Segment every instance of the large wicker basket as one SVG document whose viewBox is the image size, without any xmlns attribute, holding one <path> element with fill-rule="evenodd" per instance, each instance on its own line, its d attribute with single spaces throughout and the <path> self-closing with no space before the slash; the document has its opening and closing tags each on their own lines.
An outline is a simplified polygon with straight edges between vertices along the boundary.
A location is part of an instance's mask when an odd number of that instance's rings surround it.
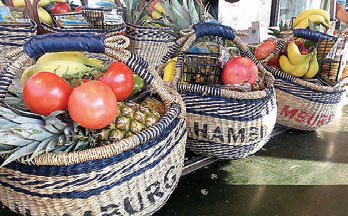
<svg viewBox="0 0 348 216">
<path fill-rule="evenodd" d="M 186 116 L 188 128 L 188 133 L 187 148 L 199 154 L 215 157 L 222 159 L 240 159 L 255 153 L 267 142 L 274 127 L 276 120 L 276 107 L 275 94 L 273 86 L 273 76 L 265 70 L 262 66 L 250 52 L 246 46 L 230 27 L 213 24 L 198 24 L 194 26 L 194 32 L 184 32 L 185 36 L 188 40 L 184 39 L 178 41 L 179 45 L 185 43 L 179 55 L 177 64 L 176 73 L 173 83 L 179 83 L 173 86 L 182 96 L 187 108 L 187 112 Z M 195 40 L 202 36 L 219 36 L 234 41 L 240 50 L 257 64 L 259 71 L 259 77 L 258 84 L 259 90 L 251 92 L 238 92 L 214 87 L 210 87 L 197 84 L 185 84 L 181 82 L 183 55 Z"/>
<path fill-rule="evenodd" d="M 275 80 L 274 85 L 276 93 L 278 108 L 277 113 L 277 123 L 284 126 L 291 128 L 308 131 L 315 130 L 331 122 L 334 118 L 338 109 L 340 109 L 340 102 L 344 95 L 344 90 L 339 83 L 334 87 L 325 85 L 325 82 L 320 82 L 320 80 L 314 83 L 287 74 L 282 71 L 264 64 L 264 67 L 275 76 Z M 282 49 L 287 42 L 283 40 L 277 40 L 277 46 L 272 55 L 274 55 Z M 307 30 L 300 29 L 299 31 L 305 35 L 311 32 Z M 311 37 L 314 40 L 319 41 L 319 39 Z M 318 37 L 323 37 L 321 32 Z M 340 82 L 345 82 L 345 79 Z M 294 34 L 298 34 L 295 31 Z"/>
<path fill-rule="evenodd" d="M 56 154 L 46 153 L 38 156 L 30 163 L 21 160 L 11 163 L 0 169 L 0 202 L 16 212 L 27 215 L 150 215 L 163 206 L 177 185 L 183 167 L 186 137 L 186 124 L 184 119 L 185 109 L 180 95 L 168 89 L 154 71 L 146 71 L 147 62 L 124 49 L 129 44 L 129 40 L 123 36 L 115 36 L 104 39 L 104 35 L 86 34 L 66 34 L 58 33 L 38 36 L 26 42 L 24 48 L 15 50 L 9 55 L 17 56 L 17 60 L 9 67 L 2 70 L 3 74 L 0 79 L 0 100 L 3 101 L 14 76 L 21 71 L 26 63 L 30 62 L 31 58 L 48 52 L 69 51 L 76 51 L 99 52 L 125 63 L 144 79 L 154 91 L 158 93 L 166 105 L 167 112 L 157 124 L 139 133 L 113 144 L 77 152 Z M 5 159 L 0 158 L 0 164 Z M 77 39 L 80 43 L 74 43 Z"/>
</svg>

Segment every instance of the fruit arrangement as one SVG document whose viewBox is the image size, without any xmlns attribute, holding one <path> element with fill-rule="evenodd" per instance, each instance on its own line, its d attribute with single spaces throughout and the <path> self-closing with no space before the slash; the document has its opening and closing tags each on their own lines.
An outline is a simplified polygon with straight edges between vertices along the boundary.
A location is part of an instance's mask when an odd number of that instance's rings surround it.
<svg viewBox="0 0 348 216">
<path fill-rule="evenodd" d="M 330 17 L 329 13 L 325 10 L 319 9 L 308 9 L 310 10 L 305 10 L 300 13 L 295 19 L 293 23 L 293 28 L 296 29 L 304 29 L 310 26 L 311 23 L 324 26 L 325 28 L 329 28 L 330 26 Z"/>
<path fill-rule="evenodd" d="M 110 144 L 138 133 L 155 124 L 166 111 L 162 102 L 148 96 L 145 100 L 132 102 L 129 97 L 144 88 L 144 84 L 141 78 L 133 75 L 132 70 L 122 62 L 113 62 L 104 69 L 103 62 L 93 58 L 88 58 L 79 52 L 61 52 L 59 53 L 48 53 L 40 57 L 34 65 L 24 70 L 21 79 L 23 90 L 19 93 L 23 99 L 10 97 L 5 99 L 5 106 L 0 108 L 0 127 L 4 135 L 0 139 L 0 154 L 9 154 L 2 166 L 21 158 L 30 161 L 39 154 L 51 152 L 55 153 L 77 151 L 102 145 Z"/>
</svg>

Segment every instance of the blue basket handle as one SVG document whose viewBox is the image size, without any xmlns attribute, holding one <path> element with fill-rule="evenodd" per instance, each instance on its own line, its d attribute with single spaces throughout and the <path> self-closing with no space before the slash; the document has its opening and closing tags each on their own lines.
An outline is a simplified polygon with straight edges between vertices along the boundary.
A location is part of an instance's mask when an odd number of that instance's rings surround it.
<svg viewBox="0 0 348 216">
<path fill-rule="evenodd" d="M 35 57 L 40 56 L 46 53 L 51 52 L 78 51 L 85 51 L 93 53 L 105 53 L 105 46 L 104 41 L 105 37 L 104 34 L 98 34 L 89 33 L 85 34 L 67 33 L 58 33 L 52 34 L 39 35 L 30 39 L 24 43 L 24 50 L 27 55 L 32 58 Z"/>
<path fill-rule="evenodd" d="M 305 39 L 310 40 L 316 42 L 318 42 L 324 40 L 335 40 L 336 38 L 337 37 L 333 36 L 317 31 L 306 29 L 294 29 L 293 32 L 293 36 L 296 37 Z"/>
<path fill-rule="evenodd" d="M 195 29 L 196 38 L 199 38 L 203 36 L 216 36 L 221 37 L 225 39 L 231 40 L 233 41 L 234 40 L 236 35 L 236 31 L 232 28 L 231 27 L 219 24 L 209 23 L 203 23 L 199 24 L 195 24 L 193 27 L 194 31 Z"/>
</svg>

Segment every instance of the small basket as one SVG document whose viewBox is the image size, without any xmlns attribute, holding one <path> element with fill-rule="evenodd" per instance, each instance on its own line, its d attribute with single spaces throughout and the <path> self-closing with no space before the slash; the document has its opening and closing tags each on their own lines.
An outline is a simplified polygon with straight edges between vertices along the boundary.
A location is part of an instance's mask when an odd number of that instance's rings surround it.
<svg viewBox="0 0 348 216">
<path fill-rule="evenodd" d="M 180 96 L 164 86 L 163 82 L 154 71 L 147 72 L 148 63 L 123 48 L 129 45 L 129 40 L 123 36 L 104 37 L 104 35 L 58 33 L 54 34 L 41 35 L 30 40 L 24 45 L 27 52 L 24 54 L 23 47 L 8 54 L 17 57 L 15 62 L 8 68 L 3 68 L 3 73 L 0 78 L 0 101 L 3 101 L 15 74 L 23 70 L 23 66 L 31 62 L 31 58 L 48 52 L 79 51 L 102 53 L 126 64 L 146 82 L 162 99 L 166 106 L 166 112 L 159 122 L 143 131 L 115 143 L 77 152 L 65 153 L 47 153 L 39 155 L 30 162 L 23 160 L 16 161 L 0 168 L 0 203 L 8 207 L 13 211 L 24 215 L 104 215 L 109 214 L 132 215 L 150 215 L 163 206 L 176 187 L 183 168 L 186 138 L 185 107 Z M 4 161 L 3 154 L 0 158 L 0 164 Z M 30 49 L 33 47 L 39 47 L 42 49 Z M 78 39 L 79 43 L 71 43 Z"/>
<path fill-rule="evenodd" d="M 125 25 L 123 24 L 106 24 L 105 20 L 104 19 L 104 13 L 110 11 L 111 11 L 111 9 L 107 9 L 89 8 L 84 8 L 82 11 L 85 16 L 93 25 L 95 29 L 108 30 L 113 30 L 118 29 L 123 26 Z M 118 9 L 118 13 L 119 11 L 121 12 L 121 10 Z M 121 14 L 120 12 L 120 16 L 122 16 L 122 12 Z"/>
<path fill-rule="evenodd" d="M 221 75 L 222 72 L 220 67 L 218 66 L 219 62 L 219 54 L 213 53 L 190 53 L 188 52 L 184 54 L 184 60 L 182 65 L 182 69 L 183 77 L 182 81 L 194 84 L 222 84 Z"/>
<path fill-rule="evenodd" d="M 126 35 L 131 41 L 130 45 L 128 49 L 132 52 L 145 59 L 151 65 L 157 66 L 163 63 L 167 63 L 163 59 L 166 54 L 167 54 L 169 50 L 172 45 L 179 47 L 175 42 L 176 38 L 168 32 L 172 30 L 166 27 L 160 28 L 156 28 L 144 26 L 139 26 L 126 23 Z"/>
<path fill-rule="evenodd" d="M 334 59 L 328 59 L 327 56 L 331 50 L 334 46 L 337 40 L 337 38 L 334 39 L 336 40 L 326 40 L 320 41 L 317 48 L 318 52 L 317 57 L 318 55 L 318 59 L 320 70 L 318 76 L 324 80 L 329 84 L 333 86 L 343 78 L 342 75 L 344 74 L 340 74 L 340 72 L 343 66 L 342 59 L 343 55 L 342 54 L 338 55 L 336 55 L 337 51 L 336 51 Z M 346 39 L 342 40 L 343 45 L 341 46 L 344 46 Z"/>
<path fill-rule="evenodd" d="M 318 82 L 313 83 L 287 74 L 284 72 L 273 67 L 263 64 L 265 68 L 273 74 L 275 78 L 274 84 L 277 100 L 278 109 L 277 112 L 277 123 L 287 127 L 307 131 L 313 131 L 331 122 L 334 118 L 339 108 L 340 110 L 340 102 L 344 94 L 343 95 L 344 90 L 339 85 L 336 87 L 326 86 L 325 82 L 321 82 L 318 78 Z M 274 55 L 282 49 L 286 45 L 286 41 L 282 40 L 277 40 L 277 46 L 272 55 Z M 307 30 L 299 29 L 304 33 L 312 31 L 311 30 Z M 321 34 L 317 37 L 322 37 Z"/>
<path fill-rule="evenodd" d="M 273 86 L 273 76 L 267 72 L 252 54 L 246 46 L 230 27 L 214 24 L 194 24 L 194 30 L 183 31 L 184 37 L 180 39 L 177 43 L 183 45 L 183 49 L 179 54 L 176 69 L 175 77 L 171 85 L 174 88 L 181 94 L 186 105 L 187 112 L 186 116 L 188 131 L 187 148 L 195 153 L 222 159 L 238 159 L 246 157 L 253 154 L 262 148 L 267 142 L 274 127 L 276 120 L 276 105 L 275 94 Z M 240 92 L 197 84 L 189 84 L 181 83 L 181 76 L 184 76 L 184 63 L 185 53 L 195 40 L 202 36 L 219 36 L 231 40 L 235 42 L 240 51 L 251 59 L 258 65 L 259 73 L 259 78 L 254 86 L 260 90 L 250 92 Z M 165 65 L 161 65 L 158 69 L 159 72 Z"/>
<path fill-rule="evenodd" d="M 35 22 L 31 20 L 29 25 L 8 25 L 0 26 L 0 68 L 4 67 L 7 64 L 13 61 L 13 59 L 7 58 L 6 55 L 10 50 L 16 47 L 20 47 L 23 46 L 24 42 L 33 36 L 35 36 L 37 32 L 37 26 Z"/>
<path fill-rule="evenodd" d="M 124 35 L 126 29 L 125 24 L 118 25 L 117 27 L 108 29 L 102 29 L 90 28 L 92 29 L 80 28 L 68 29 L 62 28 L 58 26 L 52 26 L 46 23 L 40 21 L 37 8 L 38 8 L 38 2 L 41 0 L 33 0 L 33 4 L 31 5 L 30 1 L 26 4 L 30 5 L 29 9 L 30 8 L 32 16 L 32 19 L 36 21 L 37 25 L 38 25 L 39 33 L 79 33 L 84 34 L 92 33 L 96 34 L 115 35 Z"/>
</svg>

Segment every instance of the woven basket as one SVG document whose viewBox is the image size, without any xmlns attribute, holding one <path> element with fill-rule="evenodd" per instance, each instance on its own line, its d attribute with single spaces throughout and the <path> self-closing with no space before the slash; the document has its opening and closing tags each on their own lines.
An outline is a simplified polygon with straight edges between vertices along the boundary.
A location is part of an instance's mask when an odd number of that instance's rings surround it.
<svg viewBox="0 0 348 216">
<path fill-rule="evenodd" d="M 38 26 L 40 33 L 75 33 L 82 34 L 87 33 L 85 34 L 91 33 L 100 34 L 104 34 L 108 36 L 117 35 L 123 35 L 125 32 L 126 28 L 124 24 L 119 26 L 120 27 L 109 29 L 86 29 L 84 28 L 80 29 L 76 28 L 72 29 L 65 29 L 60 27 L 54 26 L 52 26 L 46 23 L 40 21 L 38 14 L 38 2 L 41 0 L 33 0 L 33 4 L 28 3 L 26 4 L 30 4 L 30 8 L 32 16 L 32 19 L 35 20 L 38 25 Z"/>
<path fill-rule="evenodd" d="M 23 46 L 24 42 L 31 37 L 36 35 L 37 31 L 37 26 L 35 22 L 31 20 L 31 25 L 29 26 L 22 25 L 12 26 L 6 26 L 0 27 L 0 68 L 4 67 L 7 63 L 12 62 L 12 59 L 6 58 L 6 53 L 8 52 L 15 47 L 18 47 Z M 11 3 L 13 2 L 8 2 Z"/>
<path fill-rule="evenodd" d="M 196 38 L 203 36 L 220 36 L 235 42 L 241 51 L 246 55 L 250 56 L 253 61 L 258 65 L 259 73 L 261 78 L 258 83 L 260 90 L 249 92 L 237 92 L 219 88 L 204 86 L 197 84 L 180 84 L 174 85 L 182 96 L 187 108 L 187 112 L 186 116 L 188 129 L 188 133 L 187 148 L 198 154 L 224 159 L 240 159 L 255 153 L 267 142 L 274 127 L 276 120 L 276 105 L 274 89 L 272 84 L 273 78 L 271 74 L 264 70 L 262 66 L 250 52 L 246 46 L 230 27 L 213 24 L 198 24 L 194 26 L 195 31 L 182 32 L 189 40 L 184 39 L 177 42 L 179 44 L 185 43 L 179 55 L 177 65 L 175 77 L 173 83 L 177 83 L 181 80 L 183 56 L 185 52 L 191 45 Z M 169 52 L 173 52 L 172 48 Z M 164 66 L 162 65 L 159 70 Z"/>
<path fill-rule="evenodd" d="M 337 111 L 340 107 L 339 104 L 342 98 L 344 90 L 340 86 L 336 87 L 326 86 L 322 83 L 313 83 L 294 77 L 274 68 L 264 64 L 264 67 L 274 75 L 275 79 L 274 85 L 276 94 L 278 107 L 277 114 L 277 123 L 284 126 L 291 128 L 308 131 L 316 130 L 322 126 L 327 124 L 333 120 Z M 277 47 L 273 53 L 274 54 L 280 51 L 285 46 L 286 42 L 282 40 L 277 40 Z"/>
<path fill-rule="evenodd" d="M 167 112 L 157 124 L 137 134 L 124 139 L 117 143 L 77 152 L 56 154 L 49 153 L 40 155 L 33 160 L 30 164 L 23 161 L 13 162 L 0 169 L 0 202 L 16 212 L 27 215 L 150 215 L 163 206 L 177 185 L 183 167 L 186 137 L 186 124 L 184 119 L 185 109 L 180 95 L 163 86 L 163 82 L 154 71 L 149 72 L 145 69 L 148 65 L 144 60 L 124 49 L 129 44 L 129 40 L 123 36 L 115 36 L 104 39 L 103 35 L 87 34 L 60 34 L 40 35 L 27 42 L 25 46 L 27 51 L 32 47 L 41 47 L 23 54 L 23 48 L 15 50 L 9 54 L 17 56 L 17 60 L 7 69 L 5 68 L 0 79 L 0 100 L 2 101 L 13 78 L 32 57 L 48 52 L 77 51 L 99 52 L 125 63 L 144 79 L 159 95 L 165 103 Z M 80 43 L 70 43 L 78 39 Z M 4 160 L 0 158 L 0 164 Z M 56 41 L 65 41 L 60 43 Z"/>
<path fill-rule="evenodd" d="M 143 26 L 139 26 L 130 24 L 126 24 L 126 35 L 131 41 L 129 48 L 130 51 L 145 59 L 150 65 L 157 66 L 163 63 L 162 59 L 168 52 L 170 47 L 175 44 L 175 37 L 168 32 L 171 28 L 156 28 Z"/>
</svg>

